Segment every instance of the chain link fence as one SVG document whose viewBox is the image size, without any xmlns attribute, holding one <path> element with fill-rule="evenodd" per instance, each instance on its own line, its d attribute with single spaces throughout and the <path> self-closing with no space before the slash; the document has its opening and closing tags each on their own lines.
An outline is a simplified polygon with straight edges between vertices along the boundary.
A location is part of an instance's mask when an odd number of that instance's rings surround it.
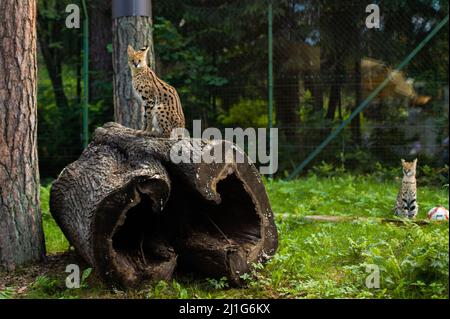
<svg viewBox="0 0 450 319">
<path fill-rule="evenodd" d="M 273 44 L 273 124 L 279 131 L 279 168 L 277 176 L 286 177 L 302 163 L 389 75 L 392 81 L 308 165 L 307 169 L 324 162 L 359 173 L 371 172 L 377 162 L 385 166 L 399 166 L 401 158 L 410 159 L 418 157 L 420 164 L 438 168 L 448 164 L 448 24 L 437 33 L 401 72 L 393 72 L 398 64 L 448 15 L 448 1 L 295 1 L 287 0 L 273 1 L 272 35 L 269 31 L 268 1 L 247 0 L 237 1 L 164 1 L 154 0 L 154 36 L 157 74 L 178 89 L 184 107 L 188 129 L 192 129 L 192 120 L 201 119 L 203 128 L 216 127 L 222 130 L 227 127 L 269 127 L 268 43 L 271 36 Z M 64 165 L 76 159 L 82 150 L 81 129 L 81 97 L 80 51 L 72 51 L 72 57 L 63 62 L 64 90 L 68 101 L 64 110 L 56 101 L 57 95 L 45 69 L 45 61 L 40 57 L 39 113 L 39 148 L 41 176 L 54 177 Z M 91 81 L 98 90 L 90 102 L 90 131 L 113 118 L 112 91 L 112 74 L 90 70 Z M 81 31 L 72 31 L 73 40 L 81 41 Z"/>
</svg>

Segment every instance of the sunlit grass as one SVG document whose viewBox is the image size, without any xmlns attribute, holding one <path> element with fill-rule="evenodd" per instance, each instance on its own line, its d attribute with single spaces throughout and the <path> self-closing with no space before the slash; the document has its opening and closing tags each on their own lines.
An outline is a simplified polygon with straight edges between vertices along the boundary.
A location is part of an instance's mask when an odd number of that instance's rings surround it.
<svg viewBox="0 0 450 319">
<path fill-rule="evenodd" d="M 380 223 L 380 218 L 390 218 L 399 186 L 399 181 L 379 181 L 375 177 L 345 175 L 329 178 L 320 178 L 313 175 L 290 182 L 278 180 L 265 182 L 275 216 L 280 239 L 278 252 L 273 259 L 253 276 L 246 276 L 247 287 L 238 289 L 225 288 L 228 283 L 218 280 L 195 280 L 188 278 L 178 278 L 170 283 L 160 282 L 139 291 L 123 292 L 105 290 L 100 283 L 95 282 L 80 290 L 66 290 L 62 286 L 56 296 L 66 298 L 83 297 L 132 298 L 448 298 L 449 229 L 447 223 L 434 223 L 423 227 L 412 224 L 401 226 Z M 58 252 L 67 250 L 68 244 L 58 227 L 48 212 L 48 187 L 40 189 L 45 233 L 48 252 Z M 425 218 L 427 210 L 440 204 L 448 207 L 448 187 L 420 187 L 418 195 L 420 207 L 419 219 Z M 309 215 L 338 215 L 368 218 L 351 222 L 327 223 L 306 221 L 303 217 Z M 379 289 L 367 288 L 365 282 L 367 276 L 366 267 L 370 264 L 378 265 L 381 276 Z M 52 297 L 42 293 L 42 286 L 38 292 L 31 290 L 30 295 L 34 297 Z"/>
<path fill-rule="evenodd" d="M 50 184 L 46 186 L 41 186 L 40 191 L 41 208 L 45 238 L 46 246 L 47 253 L 54 253 L 66 251 L 69 247 L 69 243 L 52 217 L 49 211 L 49 203 L 50 189 L 51 185 Z"/>
</svg>

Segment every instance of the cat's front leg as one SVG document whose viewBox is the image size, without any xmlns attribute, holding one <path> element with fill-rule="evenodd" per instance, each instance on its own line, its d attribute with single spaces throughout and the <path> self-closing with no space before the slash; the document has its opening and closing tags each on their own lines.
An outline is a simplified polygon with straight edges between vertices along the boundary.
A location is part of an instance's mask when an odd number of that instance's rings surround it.
<svg viewBox="0 0 450 319">
<path fill-rule="evenodd" d="M 155 130 L 147 131 L 149 130 L 137 130 L 136 132 L 136 136 L 141 137 L 161 137 L 161 134 Z"/>
</svg>

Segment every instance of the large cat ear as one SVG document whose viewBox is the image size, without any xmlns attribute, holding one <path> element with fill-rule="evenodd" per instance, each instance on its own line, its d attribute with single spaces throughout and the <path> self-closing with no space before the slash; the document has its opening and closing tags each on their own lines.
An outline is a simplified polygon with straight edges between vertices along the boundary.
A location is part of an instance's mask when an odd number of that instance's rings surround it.
<svg viewBox="0 0 450 319">
<path fill-rule="evenodd" d="M 128 55 L 130 55 L 130 56 L 134 54 L 134 49 L 130 46 L 132 45 L 128 45 L 127 50 Z"/>
<path fill-rule="evenodd" d="M 417 159 L 418 158 L 414 159 L 413 163 L 414 163 L 415 166 L 417 163 Z"/>
<path fill-rule="evenodd" d="M 146 55 L 149 49 L 149 46 L 144 46 L 141 50 L 142 52 L 143 50 Z"/>
<path fill-rule="evenodd" d="M 405 162 L 405 160 L 403 159 L 401 159 L 401 163 L 404 164 Z"/>
</svg>

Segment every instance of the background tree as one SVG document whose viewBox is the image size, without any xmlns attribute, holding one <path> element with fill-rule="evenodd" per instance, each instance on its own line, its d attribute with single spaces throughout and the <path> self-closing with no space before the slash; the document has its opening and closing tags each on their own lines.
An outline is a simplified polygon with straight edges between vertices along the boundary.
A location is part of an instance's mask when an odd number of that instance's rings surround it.
<svg viewBox="0 0 450 319">
<path fill-rule="evenodd" d="M 39 121 L 38 130 L 38 148 L 40 163 L 40 169 L 44 177 L 57 175 L 67 163 L 76 159 L 82 149 L 81 132 L 82 125 L 81 120 L 81 60 L 82 56 L 81 47 L 81 29 L 70 29 L 65 27 L 65 21 L 68 14 L 64 11 L 68 4 L 74 2 L 70 0 L 43 0 L 38 2 L 37 22 L 38 44 L 38 78 L 38 117 Z M 92 116 L 92 120 L 98 120 L 96 116 Z"/>
<path fill-rule="evenodd" d="M 95 103 L 102 100 L 105 105 L 112 106 L 112 81 L 113 77 L 112 64 L 112 54 L 111 50 L 112 40 L 111 13 L 111 0 L 88 1 L 89 25 L 89 40 L 90 44 L 89 51 L 89 97 L 90 103 Z M 103 110 L 112 117 L 112 108 L 108 107 Z"/>
<path fill-rule="evenodd" d="M 12 271 L 16 266 L 26 262 L 39 260 L 45 255 L 45 249 L 39 204 L 39 181 L 37 147 L 37 87 L 36 20 L 36 1 L 2 0 L 0 4 L 0 20 L 2 24 L 0 31 L 0 74 L 5 75 L 0 78 L 0 253 L 0 266 Z"/>
<path fill-rule="evenodd" d="M 65 5 L 64 1 L 47 0 L 39 2 L 39 8 L 37 16 L 38 30 L 38 37 L 40 49 L 52 84 L 56 102 L 59 108 L 63 109 L 67 108 L 69 103 L 65 91 L 63 80 L 63 65 L 65 44 L 69 44 L 64 40 L 68 37 L 65 37 L 66 33 L 62 31 L 67 28 L 61 28 L 64 22 L 64 16 L 60 13 L 65 12 Z"/>
<path fill-rule="evenodd" d="M 154 69 L 155 63 L 153 46 L 152 27 L 152 17 L 140 16 L 115 17 L 112 22 L 113 42 L 113 62 L 114 113 L 115 121 L 128 127 L 139 129 L 143 128 L 144 108 L 143 104 L 138 101 L 132 90 L 131 75 L 128 65 L 127 50 L 127 46 L 130 45 L 136 50 L 149 45 L 148 62 L 150 67 Z"/>
</svg>

